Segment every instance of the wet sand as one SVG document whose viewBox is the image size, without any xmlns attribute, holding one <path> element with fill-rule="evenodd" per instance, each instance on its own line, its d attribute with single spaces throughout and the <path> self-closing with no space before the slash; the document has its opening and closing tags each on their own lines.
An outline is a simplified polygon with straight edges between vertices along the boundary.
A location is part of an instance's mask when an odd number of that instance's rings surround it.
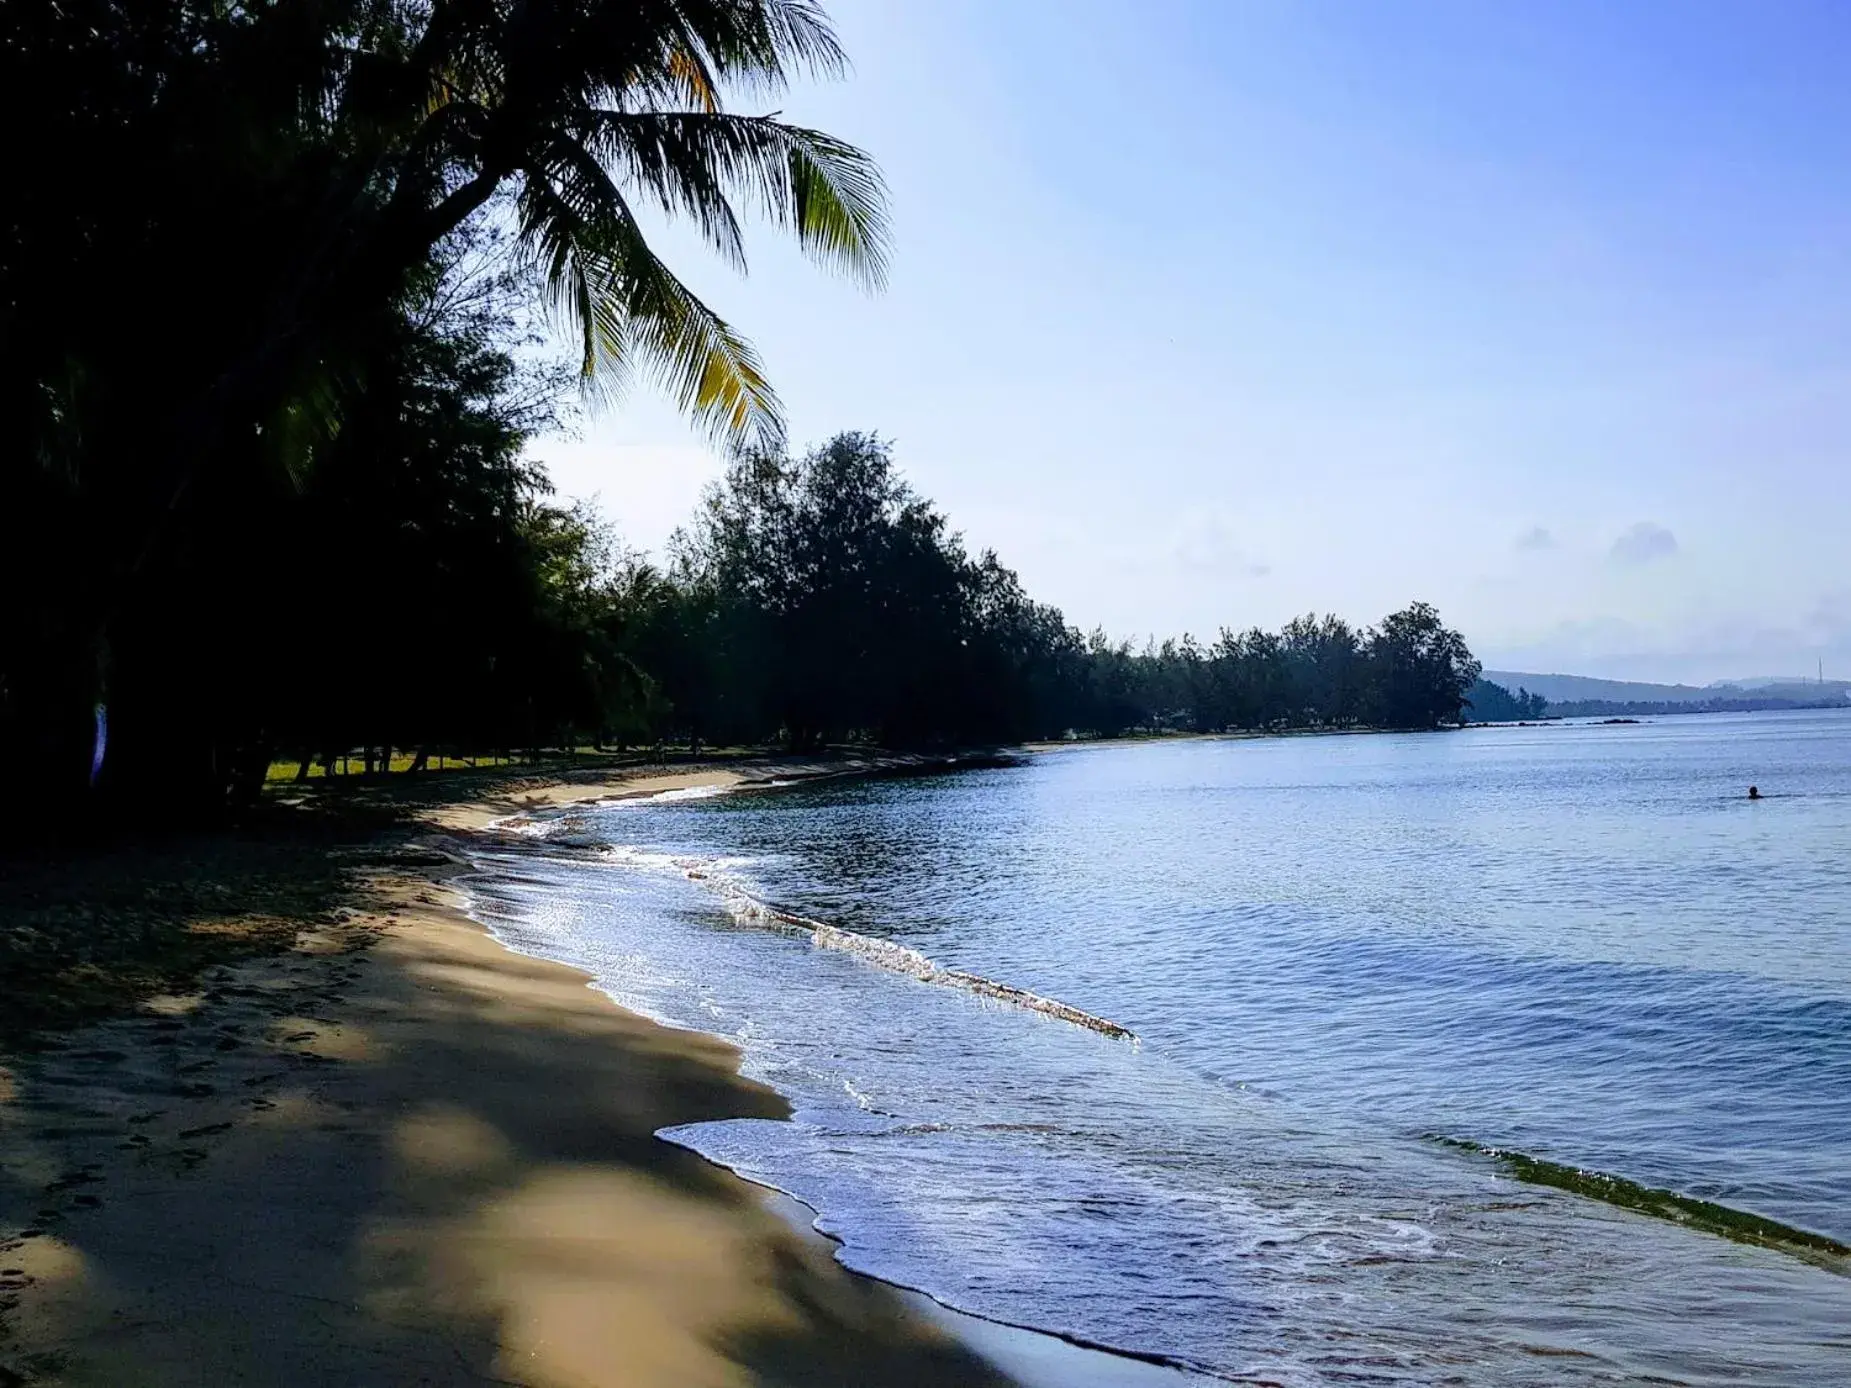
<svg viewBox="0 0 1851 1388">
<path fill-rule="evenodd" d="M 1068 1384 L 1132 1388 L 1180 1376 L 942 1312 L 920 1299 L 847 1272 L 778 1198 L 652 1136 L 659 1127 L 731 1116 L 783 1116 L 781 1097 L 738 1076 L 736 1052 L 716 1039 L 660 1027 L 609 1002 L 577 970 L 508 952 L 462 913 L 450 887 L 457 839 L 497 818 L 572 800 L 732 782 L 767 770 L 701 769 L 547 788 L 429 811 L 430 837 L 356 860 L 358 907 L 337 922 L 305 924 L 289 952 L 214 970 L 197 992 L 156 997 L 129 1015 L 56 1036 L 44 1051 L 0 1056 L 0 1383 L 149 1384 L 905 1385 Z M 780 775 L 841 768 L 784 766 Z"/>
</svg>

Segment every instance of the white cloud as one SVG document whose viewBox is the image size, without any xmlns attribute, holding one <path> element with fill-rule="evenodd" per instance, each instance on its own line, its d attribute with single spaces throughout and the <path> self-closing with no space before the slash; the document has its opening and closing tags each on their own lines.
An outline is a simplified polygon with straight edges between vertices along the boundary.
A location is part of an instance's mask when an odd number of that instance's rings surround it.
<svg viewBox="0 0 1851 1388">
<path fill-rule="evenodd" d="M 1542 526 L 1536 525 L 1527 530 L 1516 539 L 1515 548 L 1521 551 L 1539 551 L 1557 548 L 1557 542 L 1551 531 Z"/>
<path fill-rule="evenodd" d="M 1676 554 L 1679 548 L 1675 535 L 1664 527 L 1648 521 L 1641 521 L 1632 526 L 1615 540 L 1610 552 L 1614 562 L 1630 565 L 1641 565 L 1668 558 Z"/>
</svg>

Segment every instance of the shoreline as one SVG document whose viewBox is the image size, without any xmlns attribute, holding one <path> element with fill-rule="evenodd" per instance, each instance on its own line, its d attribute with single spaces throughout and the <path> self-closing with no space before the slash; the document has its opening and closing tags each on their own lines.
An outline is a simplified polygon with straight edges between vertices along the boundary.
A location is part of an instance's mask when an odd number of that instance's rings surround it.
<svg viewBox="0 0 1851 1388">
<path fill-rule="evenodd" d="M 561 778 L 429 807 L 410 841 L 355 853 L 353 898 L 334 923 L 302 922 L 291 949 L 214 968 L 192 990 L 148 998 L 138 1010 L 49 1038 L 41 1050 L 0 1054 L 0 1384 L 392 1382 L 652 1385 L 776 1383 L 1001 1384 L 1127 1388 L 1190 1377 L 1029 1331 L 988 1325 L 842 1267 L 823 1234 L 795 1226 L 770 1192 L 654 1135 L 661 1128 L 736 1116 L 785 1117 L 783 1097 L 740 1076 L 738 1049 L 706 1033 L 669 1029 L 618 1006 L 577 968 L 513 951 L 461 909 L 457 843 L 497 821 L 578 803 L 709 785 L 930 769 L 948 757 L 768 761 Z"/>
<path fill-rule="evenodd" d="M 1005 1371 L 1019 1388 L 1177 1388 L 1218 1380 L 1169 1361 L 963 1310 L 919 1288 L 841 1265 L 849 1277 L 890 1289 L 917 1314 L 940 1326 Z M 979 768 L 1017 755 L 1017 748 L 1000 753 L 940 754 L 890 754 L 867 758 L 772 761 L 759 775 L 746 775 L 723 766 L 593 786 L 587 796 L 568 784 L 540 788 L 516 813 L 482 820 L 480 803 L 463 806 L 464 833 L 473 834 L 515 825 L 528 817 L 603 804 L 652 799 L 676 791 L 713 789 L 722 792 L 779 787 L 813 781 Z M 658 1135 L 656 1140 L 686 1152 L 756 1191 L 765 1204 L 808 1242 L 834 1256 L 844 1241 L 816 1227 L 823 1213 L 787 1191 L 738 1172 L 689 1145 Z M 724 1036 L 639 1014 L 607 995 L 595 977 L 572 965 L 518 948 L 459 902 L 458 911 L 507 951 L 571 970 L 612 1007 L 669 1031 L 705 1037 L 727 1048 L 737 1069 L 744 1052 Z M 475 875 L 481 870 L 472 864 L 459 864 L 461 878 Z M 1018 751 L 1031 755 L 1043 749 L 1027 744 Z M 1094 1026 L 1091 1018 L 1075 1025 Z"/>
</svg>

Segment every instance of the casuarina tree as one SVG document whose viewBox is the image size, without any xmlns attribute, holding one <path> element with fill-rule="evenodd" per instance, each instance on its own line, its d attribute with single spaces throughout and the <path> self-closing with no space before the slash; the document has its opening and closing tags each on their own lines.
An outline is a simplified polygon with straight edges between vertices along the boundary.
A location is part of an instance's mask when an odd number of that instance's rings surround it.
<svg viewBox="0 0 1851 1388">
<path fill-rule="evenodd" d="M 844 58 L 824 15 L 808 0 L 163 0 L 67 0 L 0 10 L 0 118 L 21 132 L 0 224 L 0 502 L 11 532 L 0 549 L 0 744 L 41 804 L 88 800 L 98 709 L 107 705 L 113 736 L 98 792 L 219 796 L 234 756 L 216 723 L 223 685 L 188 657 L 268 619 L 265 600 L 287 556 L 252 539 L 299 492 L 378 381 L 404 378 L 377 350 L 428 274 L 435 250 L 474 218 L 500 221 L 552 312 L 571 333 L 586 382 L 605 393 L 638 375 L 655 380 L 720 440 L 772 444 L 782 432 L 778 401 L 749 342 L 675 274 L 643 234 L 645 216 L 687 219 L 723 257 L 743 267 L 746 223 L 765 218 L 825 264 L 870 285 L 882 280 L 886 244 L 881 179 L 862 151 L 761 109 L 794 78 L 839 72 Z"/>
</svg>

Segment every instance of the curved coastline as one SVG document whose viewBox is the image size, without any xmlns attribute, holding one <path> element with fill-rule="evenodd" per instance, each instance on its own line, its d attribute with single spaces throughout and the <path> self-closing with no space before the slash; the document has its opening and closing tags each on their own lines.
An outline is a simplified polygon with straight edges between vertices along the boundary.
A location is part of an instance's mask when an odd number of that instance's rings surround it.
<svg viewBox="0 0 1851 1388">
<path fill-rule="evenodd" d="M 1483 1150 L 1469 1143 L 1451 1142 L 1453 1147 L 1468 1148 L 1504 1163 L 1508 1174 L 1688 1228 L 1693 1232 L 1720 1236 L 1787 1254 L 1831 1272 L 1844 1271 L 1835 1261 L 1842 1255 L 1838 1246 L 1802 1230 L 1768 1224 L 1753 1237 L 1741 1237 L 1741 1231 L 1757 1221 L 1758 1217 L 1668 1192 L 1654 1191 L 1620 1178 L 1582 1172 L 1582 1182 L 1537 1178 L 1528 1168 L 1548 1164 L 1515 1154 Z M 713 886 L 722 896 L 737 921 L 805 939 L 815 947 L 842 950 L 893 973 L 928 982 L 947 982 L 941 975 L 950 973 L 917 951 L 783 910 L 743 891 L 749 881 L 727 881 L 730 859 L 710 856 L 728 850 L 702 840 L 701 858 L 638 852 L 639 866 L 671 868 L 680 875 Z M 999 1325 L 1023 1325 L 1072 1343 L 1187 1372 L 1215 1374 L 1186 1358 L 1148 1353 L 1149 1345 L 1129 1351 L 1115 1344 L 1068 1336 L 1058 1330 L 963 1309 L 954 1292 L 950 1300 L 938 1302 L 959 1313 Z M 667 1130 L 657 1133 L 666 1141 L 689 1147 L 721 1167 L 794 1201 L 801 1198 L 781 1184 L 783 1177 L 766 1177 L 750 1169 L 750 1162 L 738 1165 L 723 1143 L 704 1152 L 698 1132 L 684 1136 Z M 567 828 L 554 846 L 573 856 L 599 852 L 592 838 L 575 835 Z M 894 1286 L 915 1291 L 915 1283 L 906 1277 L 885 1277 L 881 1272 L 856 1269 Z M 1613 1197 L 1612 1190 L 1636 1191 L 1654 1200 L 1638 1201 Z M 766 788 L 778 782 L 768 779 L 738 785 L 737 789 Z M 1665 1214 L 1666 1201 L 1673 1202 L 1681 1214 Z M 1692 1211 L 1698 1206 L 1716 1218 L 1698 1217 Z M 1520 1160 L 1527 1169 L 1519 1172 L 1511 1161 Z M 813 1200 L 820 1191 L 811 1189 L 808 1196 Z M 780 778 L 787 784 L 802 777 Z"/>
<path fill-rule="evenodd" d="M 846 1264 L 838 1255 L 846 1241 L 818 1226 L 824 1214 L 789 1189 L 718 1159 L 676 1131 L 702 1125 L 677 1123 L 654 1130 L 654 1138 L 770 1195 L 781 1216 L 799 1225 L 800 1232 L 825 1244 L 847 1273 L 922 1301 L 947 1317 L 951 1331 L 968 1339 L 975 1324 L 1003 1332 L 1013 1367 L 1025 1372 L 1024 1388 L 1145 1388 L 1236 1380 L 1188 1359 L 1090 1339 L 1058 1328 L 1002 1319 L 963 1306 L 936 1291 Z M 970 757 L 886 757 L 839 766 L 788 763 L 753 776 L 686 776 L 667 786 L 603 787 L 588 795 L 546 799 L 460 829 L 456 842 L 463 870 L 448 884 L 460 894 L 459 909 L 502 949 L 580 973 L 578 967 L 510 938 L 479 910 L 467 887 L 472 877 L 492 881 L 500 872 L 470 851 L 487 838 L 499 849 L 546 854 L 565 846 L 549 841 L 550 826 L 564 825 L 572 812 L 626 802 L 646 803 L 777 788 L 827 779 L 924 774 L 1011 764 L 993 753 Z M 1131 1029 L 1040 995 L 964 971 L 944 968 L 917 951 L 785 911 L 736 890 L 720 894 L 731 915 L 810 942 L 816 947 L 849 953 L 874 967 L 1044 1015 L 1114 1039 L 1139 1041 Z M 736 1052 L 733 1039 L 644 1010 L 638 1014 L 652 1025 L 697 1034 Z M 1039 1340 L 1092 1359 L 1045 1364 L 1049 1350 Z M 587 982 L 611 1006 L 630 1013 L 638 1010 L 609 996 L 593 976 Z M 686 878 L 700 882 L 709 876 L 701 866 L 676 864 Z"/>
</svg>

